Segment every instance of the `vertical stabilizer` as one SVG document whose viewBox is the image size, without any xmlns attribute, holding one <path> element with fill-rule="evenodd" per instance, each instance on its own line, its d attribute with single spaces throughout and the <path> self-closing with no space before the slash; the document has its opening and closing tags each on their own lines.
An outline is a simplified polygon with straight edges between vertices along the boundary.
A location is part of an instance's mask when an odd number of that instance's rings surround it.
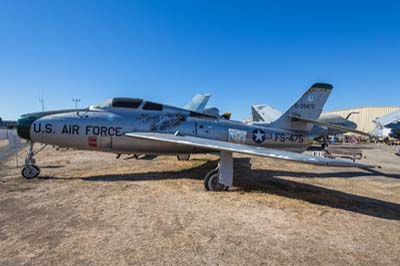
<svg viewBox="0 0 400 266">
<path fill-rule="evenodd" d="M 289 108 L 281 117 L 270 125 L 271 126 L 285 129 L 294 130 L 310 131 L 314 125 L 312 123 L 303 121 L 298 121 L 294 120 L 291 116 L 295 116 L 300 117 L 311 120 L 316 120 L 318 119 L 327 100 L 333 87 L 329 84 L 325 83 L 316 83 L 309 88 L 296 103 Z"/>
<path fill-rule="evenodd" d="M 187 102 L 189 103 L 185 105 L 184 108 L 188 110 L 197 112 L 202 113 L 204 110 L 211 96 L 211 94 L 198 94 L 194 96 L 191 101 Z"/>
</svg>

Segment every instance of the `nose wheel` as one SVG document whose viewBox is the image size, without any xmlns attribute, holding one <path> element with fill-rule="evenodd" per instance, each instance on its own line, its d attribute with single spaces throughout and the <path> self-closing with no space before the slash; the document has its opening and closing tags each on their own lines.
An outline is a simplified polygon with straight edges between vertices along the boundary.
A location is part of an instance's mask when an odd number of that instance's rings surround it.
<svg viewBox="0 0 400 266">
<path fill-rule="evenodd" d="M 22 169 L 21 174 L 25 179 L 32 179 L 38 177 L 40 173 L 40 168 L 37 166 L 33 164 L 31 165 L 26 166 Z"/>
<path fill-rule="evenodd" d="M 34 155 L 35 155 L 33 148 L 34 144 L 33 142 L 29 142 L 29 149 L 27 154 L 25 158 L 25 165 L 21 172 L 21 174 L 24 178 L 28 179 L 32 179 L 38 177 L 40 173 L 40 169 L 39 167 L 35 165 Z M 45 146 L 44 147 L 38 151 L 40 152 Z"/>
</svg>

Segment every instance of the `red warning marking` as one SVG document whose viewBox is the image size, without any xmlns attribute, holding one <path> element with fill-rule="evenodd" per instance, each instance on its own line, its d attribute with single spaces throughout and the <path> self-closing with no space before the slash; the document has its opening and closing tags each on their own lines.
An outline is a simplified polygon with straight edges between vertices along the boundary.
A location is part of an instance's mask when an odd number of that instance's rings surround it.
<svg viewBox="0 0 400 266">
<path fill-rule="evenodd" d="M 89 137 L 88 138 L 88 143 L 89 147 L 97 147 L 97 137 L 95 136 L 91 136 Z"/>
</svg>

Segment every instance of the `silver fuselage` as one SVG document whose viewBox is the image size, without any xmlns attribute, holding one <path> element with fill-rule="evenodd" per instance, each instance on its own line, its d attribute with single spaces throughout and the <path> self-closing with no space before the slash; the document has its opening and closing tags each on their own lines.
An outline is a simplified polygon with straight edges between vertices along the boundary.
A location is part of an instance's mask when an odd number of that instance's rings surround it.
<svg viewBox="0 0 400 266">
<path fill-rule="evenodd" d="M 163 111 L 144 110 L 140 108 L 135 109 L 110 107 L 101 109 L 91 108 L 81 111 L 64 111 L 42 114 L 37 114 L 30 124 L 24 123 L 23 119 L 29 119 L 29 114 L 19 120 L 19 125 L 28 125 L 29 137 L 30 141 L 63 147 L 118 153 L 159 154 L 206 153 L 210 151 L 194 147 L 132 138 L 124 135 L 127 133 L 136 132 L 178 133 L 184 136 L 195 136 L 203 138 L 285 150 L 297 152 L 303 152 L 312 142 L 312 137 L 308 132 L 294 131 L 250 125 L 240 122 L 211 117 L 172 106 L 164 106 Z M 28 138 L 25 133 L 22 137 Z"/>
</svg>

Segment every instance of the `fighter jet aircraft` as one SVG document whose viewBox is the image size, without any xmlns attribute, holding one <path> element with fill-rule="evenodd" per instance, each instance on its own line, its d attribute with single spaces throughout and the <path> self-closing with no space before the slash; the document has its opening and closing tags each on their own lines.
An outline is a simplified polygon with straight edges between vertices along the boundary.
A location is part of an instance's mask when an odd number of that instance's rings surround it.
<svg viewBox="0 0 400 266">
<path fill-rule="evenodd" d="M 233 152 L 317 165 L 370 168 L 375 166 L 339 160 L 300 154 L 312 143 L 313 138 L 310 132 L 317 120 L 332 89 L 331 84 L 317 83 L 307 90 L 295 104 L 277 120 L 267 126 L 259 125 L 250 125 L 237 121 L 232 121 L 223 116 L 218 116 L 192 111 L 186 109 L 139 99 L 127 98 L 113 98 L 85 109 L 52 111 L 22 115 L 19 119 L 17 129 L 19 136 L 28 140 L 30 144 L 22 172 L 22 176 L 29 179 L 37 177 L 41 171 L 34 161 L 34 143 L 41 143 L 71 148 L 118 153 L 168 154 L 219 153 L 220 159 L 217 168 L 207 173 L 204 179 L 205 189 L 215 191 L 226 190 L 233 185 Z"/>
</svg>

